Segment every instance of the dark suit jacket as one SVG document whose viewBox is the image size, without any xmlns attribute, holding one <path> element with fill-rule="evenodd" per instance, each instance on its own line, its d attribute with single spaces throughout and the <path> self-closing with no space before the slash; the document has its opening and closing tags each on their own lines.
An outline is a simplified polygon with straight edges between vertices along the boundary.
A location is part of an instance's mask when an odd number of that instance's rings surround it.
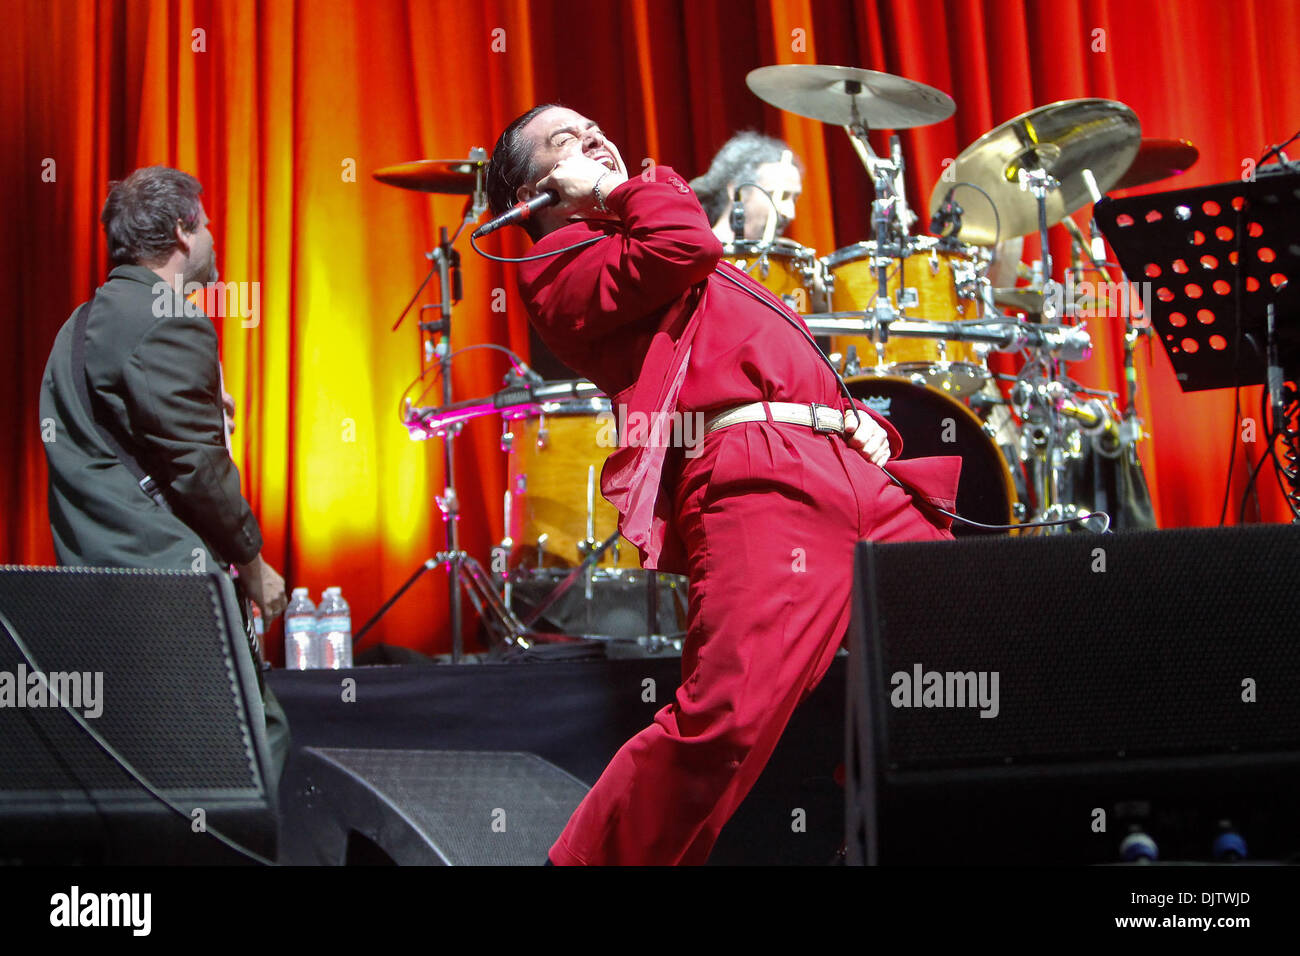
<svg viewBox="0 0 1300 956">
<path fill-rule="evenodd" d="M 77 393 L 72 368 L 73 317 L 66 322 L 57 336 L 43 376 L 40 407 L 49 473 L 49 512 L 56 551 L 60 564 L 212 571 L 227 563 L 247 563 L 263 547 L 260 528 L 240 490 L 240 476 L 225 447 L 218 362 L 218 340 L 211 321 L 203 315 L 167 316 L 165 307 L 174 302 L 170 288 L 160 297 L 153 292 L 162 279 L 142 266 L 118 266 L 97 293 L 87 328 L 85 360 L 88 385 L 97 416 L 162 488 L 173 512 L 168 512 L 147 495 L 101 437 Z"/>
</svg>

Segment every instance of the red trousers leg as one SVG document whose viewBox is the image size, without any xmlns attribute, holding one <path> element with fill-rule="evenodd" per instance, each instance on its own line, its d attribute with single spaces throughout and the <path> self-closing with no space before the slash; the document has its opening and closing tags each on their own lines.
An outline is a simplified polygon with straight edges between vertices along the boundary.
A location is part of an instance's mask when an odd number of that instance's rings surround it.
<svg viewBox="0 0 1300 956">
<path fill-rule="evenodd" d="M 677 495 L 677 521 L 690 553 L 690 609 L 683 658 L 683 680 L 672 703 L 657 713 L 652 724 L 620 749 L 550 851 L 555 863 L 656 865 L 705 862 L 720 830 L 758 779 L 795 707 L 823 677 L 847 629 L 854 543 L 866 536 L 901 540 L 951 537 L 925 520 L 905 495 L 839 437 L 819 435 L 798 426 L 750 423 L 721 430 L 707 439 L 703 456 L 688 465 Z"/>
</svg>

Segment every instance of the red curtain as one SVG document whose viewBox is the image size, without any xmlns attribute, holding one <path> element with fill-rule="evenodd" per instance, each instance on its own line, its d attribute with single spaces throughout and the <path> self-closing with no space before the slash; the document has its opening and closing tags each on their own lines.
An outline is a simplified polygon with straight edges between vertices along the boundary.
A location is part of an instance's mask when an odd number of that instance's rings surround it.
<svg viewBox="0 0 1300 956">
<path fill-rule="evenodd" d="M 695 176 L 732 131 L 753 127 L 787 138 L 806 164 L 805 194 L 792 237 L 824 254 L 866 237 L 871 187 L 841 131 L 767 107 L 744 86 L 747 71 L 771 63 L 839 63 L 896 73 L 942 88 L 958 103 L 951 120 L 903 134 L 910 199 L 922 208 L 948 157 L 1016 113 L 1056 100 L 1088 96 L 1115 98 L 1135 109 L 1148 136 L 1188 138 L 1201 148 L 1201 162 L 1178 182 L 1191 187 L 1241 176 L 1244 163 L 1300 126 L 1300 90 L 1288 77 L 1300 36 L 1300 10 L 1289 0 L 1156 2 L 973 0 L 627 0 L 441 1 L 167 0 L 91 3 L 68 0 L 18 0 L 9 4 L 10 54 L 0 61 L 2 110 L 0 257 L 12 306 L 1 363 L 11 387 L 4 409 L 3 561 L 52 562 L 37 398 L 44 361 L 58 328 L 108 271 L 98 217 L 109 180 L 159 162 L 192 171 L 203 182 L 223 279 L 260 283 L 260 322 L 218 319 L 227 384 L 238 402 L 235 456 L 266 536 L 268 557 L 294 586 L 342 585 L 359 623 L 444 541 L 436 497 L 444 488 L 439 445 L 409 441 L 398 420 L 398 397 L 420 369 L 415 325 L 389 329 L 426 271 L 439 226 L 458 222 L 461 200 L 402 192 L 372 181 L 374 168 L 414 158 L 464 156 L 474 145 L 490 148 L 502 125 L 535 102 L 559 100 L 601 121 L 634 171 L 651 159 Z M 1162 351 L 1141 360 L 1142 412 L 1152 436 L 1142 449 L 1162 526 L 1217 524 L 1232 436 L 1232 393 L 1181 394 Z M 482 560 L 501 535 L 505 468 L 496 421 L 471 423 L 457 447 L 463 547 Z M 527 354 L 528 335 L 511 268 L 480 259 L 464 248 L 465 299 L 456 314 L 455 346 L 494 342 Z M 438 571 L 406 596 L 371 638 L 434 651 L 448 647 L 446 583 Z M 456 366 L 453 388 L 461 398 L 492 393 L 508 366 L 498 353 L 477 349 Z M 1093 325 L 1098 354 L 1073 370 L 1087 386 L 1118 389 L 1123 376 L 1116 330 Z M 1260 493 L 1263 521 L 1289 515 L 1269 476 Z M 1262 449 L 1257 442 L 1236 455 L 1236 489 Z M 1242 390 L 1246 414 L 1254 416 L 1259 388 Z M 518 235 L 502 243 L 512 253 L 525 249 Z"/>
</svg>

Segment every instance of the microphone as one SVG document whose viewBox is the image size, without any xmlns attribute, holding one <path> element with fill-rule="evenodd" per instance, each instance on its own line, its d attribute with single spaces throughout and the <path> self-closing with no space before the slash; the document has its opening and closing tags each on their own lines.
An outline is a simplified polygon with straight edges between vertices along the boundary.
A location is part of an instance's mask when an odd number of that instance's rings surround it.
<svg viewBox="0 0 1300 956">
<path fill-rule="evenodd" d="M 953 185 L 947 192 L 942 203 L 931 218 L 930 227 L 932 233 L 943 238 L 951 238 L 961 231 L 963 208 L 952 199 L 957 186 Z"/>
<path fill-rule="evenodd" d="M 534 385 L 540 385 L 545 384 L 545 380 L 542 375 L 521 360 L 518 363 L 517 373 L 528 383 Z"/>
<path fill-rule="evenodd" d="M 507 225 L 529 219 L 535 212 L 559 202 L 559 194 L 553 190 L 548 190 L 530 199 L 518 203 L 505 212 L 477 229 L 472 233 L 472 237 L 476 239 L 481 238 Z"/>
<path fill-rule="evenodd" d="M 739 241 L 744 239 L 746 216 L 739 186 L 735 191 L 733 198 L 732 210 L 730 216 L 730 223 L 734 241 Z"/>
</svg>

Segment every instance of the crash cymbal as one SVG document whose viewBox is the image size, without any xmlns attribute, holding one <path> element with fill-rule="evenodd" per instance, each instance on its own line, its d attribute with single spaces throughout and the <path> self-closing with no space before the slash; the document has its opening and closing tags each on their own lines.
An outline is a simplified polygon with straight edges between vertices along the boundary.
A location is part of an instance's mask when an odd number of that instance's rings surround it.
<svg viewBox="0 0 1300 956">
<path fill-rule="evenodd" d="M 1039 290 L 1017 287 L 993 288 L 994 301 L 998 305 L 1036 315 L 1041 314 L 1043 310 L 1043 293 Z"/>
<path fill-rule="evenodd" d="M 902 129 L 928 125 L 946 119 L 955 112 L 955 103 L 948 95 L 932 87 L 891 74 L 849 67 L 808 64 L 788 64 L 757 68 L 747 75 L 746 82 L 753 93 L 771 105 L 798 115 L 841 126 L 861 124 L 871 129 Z"/>
<path fill-rule="evenodd" d="M 1137 155 L 1129 168 L 1113 188 L 1121 189 L 1144 185 L 1182 174 L 1193 166 L 1199 158 L 1199 150 L 1188 140 L 1157 139 L 1144 137 L 1141 141 Z"/>
<path fill-rule="evenodd" d="M 423 160 L 388 166 L 375 171 L 372 175 L 379 182 L 409 190 L 432 193 L 458 195 L 469 195 L 475 192 L 476 173 L 487 166 L 487 160 L 458 159 L 454 160 Z"/>
<path fill-rule="evenodd" d="M 959 189 L 955 199 L 964 208 L 960 240 L 977 245 L 992 245 L 996 240 L 1031 234 L 1038 229 L 1038 205 L 1031 191 L 1020 189 L 1019 171 L 1043 168 L 1061 183 L 1047 195 L 1047 221 L 1050 226 L 1092 200 L 1082 172 L 1090 169 L 1101 193 L 1111 189 L 1131 166 L 1141 141 L 1140 126 L 1135 113 L 1122 103 L 1103 99 L 1079 99 L 1058 102 L 1023 113 L 980 137 L 958 156 L 950 178 L 940 179 L 931 195 L 930 210 L 934 216 L 956 182 L 972 182 L 988 192 L 1000 215 L 1000 235 L 990 202 L 971 189 Z"/>
</svg>

